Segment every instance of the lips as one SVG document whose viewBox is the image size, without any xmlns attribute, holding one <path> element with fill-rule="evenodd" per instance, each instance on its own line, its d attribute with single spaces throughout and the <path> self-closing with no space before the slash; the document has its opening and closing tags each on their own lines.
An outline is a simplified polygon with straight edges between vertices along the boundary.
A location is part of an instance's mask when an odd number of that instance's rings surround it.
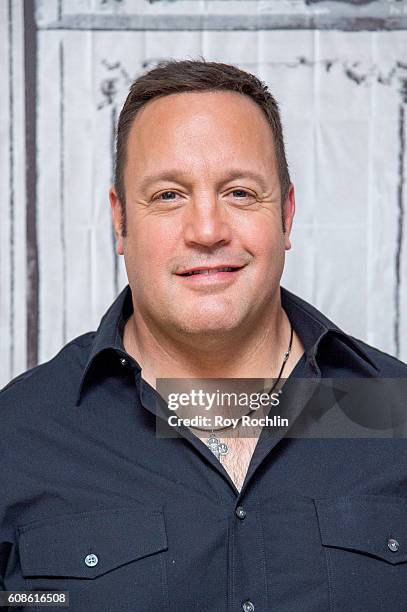
<svg viewBox="0 0 407 612">
<path fill-rule="evenodd" d="M 198 266 L 195 268 L 190 268 L 178 273 L 179 276 L 194 276 L 198 274 L 218 274 L 222 272 L 235 272 L 243 267 L 235 264 L 230 265 L 208 266 L 207 267 L 203 266 Z"/>
<path fill-rule="evenodd" d="M 241 268 L 237 266 L 222 266 L 224 267 L 208 268 L 198 269 L 187 271 L 181 274 L 182 276 L 203 275 L 209 275 L 218 273 L 223 272 L 233 272 Z"/>
</svg>

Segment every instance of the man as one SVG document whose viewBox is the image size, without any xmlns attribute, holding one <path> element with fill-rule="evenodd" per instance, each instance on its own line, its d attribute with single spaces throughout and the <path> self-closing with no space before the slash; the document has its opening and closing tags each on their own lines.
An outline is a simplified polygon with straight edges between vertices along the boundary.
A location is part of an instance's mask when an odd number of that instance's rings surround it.
<svg viewBox="0 0 407 612">
<path fill-rule="evenodd" d="M 97 331 L 77 337 L 52 359 L 14 379 L 1 393 L 0 579 L 3 591 L 68 591 L 71 610 L 124 611 L 177 610 L 192 611 L 405 610 L 407 603 L 407 450 L 404 438 L 289 435 L 305 415 L 317 428 L 327 414 L 356 424 L 356 431 L 368 431 L 365 420 L 378 414 L 366 393 L 359 403 L 368 413 L 332 409 L 332 403 L 317 400 L 315 383 L 331 379 L 360 380 L 405 379 L 407 365 L 346 334 L 317 310 L 279 285 L 295 211 L 294 189 L 289 176 L 277 103 L 259 79 L 233 66 L 200 60 L 163 62 L 134 82 L 119 119 L 115 184 L 110 197 L 118 253 L 124 256 L 129 283 L 105 314 Z M 207 426 L 169 426 L 170 405 L 158 386 L 180 380 L 186 387 L 193 378 L 209 389 L 213 379 L 248 383 L 271 380 L 281 396 L 280 413 L 290 415 L 289 427 L 250 429 Z M 394 385 L 393 402 L 403 413 L 405 400 Z M 248 410 L 234 406 L 242 421 Z M 167 435 L 158 435 L 157 426 L 164 423 Z"/>
</svg>

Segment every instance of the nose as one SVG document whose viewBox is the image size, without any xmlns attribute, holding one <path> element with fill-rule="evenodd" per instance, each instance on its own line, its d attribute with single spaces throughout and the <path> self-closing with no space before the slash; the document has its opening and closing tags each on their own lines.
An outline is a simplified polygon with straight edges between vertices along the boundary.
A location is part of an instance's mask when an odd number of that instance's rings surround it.
<svg viewBox="0 0 407 612">
<path fill-rule="evenodd" d="M 201 193 L 200 195 L 191 200 L 190 205 L 186 207 L 183 222 L 184 226 L 183 231 L 185 242 L 189 245 L 196 245 L 210 247 L 223 243 L 228 243 L 231 239 L 232 228 L 221 203 L 215 195 Z"/>
</svg>

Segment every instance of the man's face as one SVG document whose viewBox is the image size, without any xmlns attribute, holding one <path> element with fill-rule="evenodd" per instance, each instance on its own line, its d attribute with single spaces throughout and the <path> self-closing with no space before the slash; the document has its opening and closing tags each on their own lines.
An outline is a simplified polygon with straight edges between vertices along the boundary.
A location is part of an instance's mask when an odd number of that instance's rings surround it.
<svg viewBox="0 0 407 612">
<path fill-rule="evenodd" d="M 127 237 L 120 237 L 121 210 L 114 188 L 110 193 L 118 250 L 124 257 L 135 309 L 147 323 L 170 334 L 185 336 L 243 332 L 260 322 L 264 323 L 276 298 L 284 265 L 285 250 L 290 248 L 289 236 L 295 208 L 293 185 L 284 207 L 286 234 L 282 228 L 280 190 L 272 131 L 261 109 L 249 97 L 233 92 L 193 92 L 174 94 L 152 100 L 139 111 L 131 128 L 128 141 L 128 157 L 124 175 L 126 197 Z M 213 269 L 210 273 L 184 275 L 188 270 L 197 269 Z M 233 267 L 233 271 L 214 272 L 213 267 Z"/>
</svg>

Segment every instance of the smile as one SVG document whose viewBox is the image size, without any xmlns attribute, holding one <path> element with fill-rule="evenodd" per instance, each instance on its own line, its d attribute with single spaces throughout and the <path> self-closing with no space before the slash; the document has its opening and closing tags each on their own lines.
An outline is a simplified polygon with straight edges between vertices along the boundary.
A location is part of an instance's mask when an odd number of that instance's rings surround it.
<svg viewBox="0 0 407 612">
<path fill-rule="evenodd" d="M 222 272 L 226 272 L 228 273 L 233 272 L 238 270 L 240 268 L 226 267 L 219 267 L 221 268 L 206 269 L 196 270 L 182 274 L 182 276 L 189 276 L 193 275 L 202 274 L 210 275 L 217 274 Z"/>
<path fill-rule="evenodd" d="M 234 282 L 244 267 L 218 267 L 216 268 L 192 270 L 178 275 L 189 287 L 203 287 L 228 285 Z"/>
</svg>

